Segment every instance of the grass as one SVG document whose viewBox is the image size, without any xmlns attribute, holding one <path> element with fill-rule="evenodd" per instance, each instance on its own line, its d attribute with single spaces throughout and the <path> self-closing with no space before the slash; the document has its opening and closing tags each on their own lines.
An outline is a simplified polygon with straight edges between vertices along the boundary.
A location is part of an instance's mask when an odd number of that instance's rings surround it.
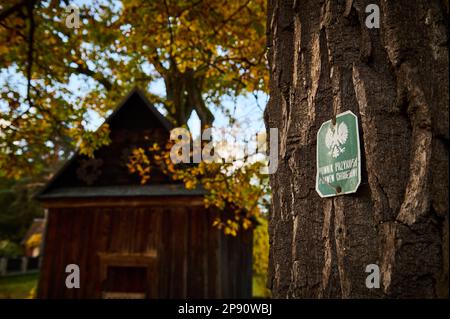
<svg viewBox="0 0 450 319">
<path fill-rule="evenodd" d="M 24 299 L 28 297 L 32 289 L 36 286 L 38 278 L 38 274 L 37 273 L 33 274 L 21 275 L 5 277 L 0 277 L 0 299 Z"/>
<path fill-rule="evenodd" d="M 38 273 L 34 274 L 20 275 L 15 276 L 5 277 L 0 277 L 0 299 L 25 299 L 30 295 L 30 291 L 36 286 L 38 278 Z M 252 284 L 253 284 L 253 298 L 269 298 L 270 294 L 268 290 L 265 286 L 265 278 L 254 276 Z"/>
</svg>

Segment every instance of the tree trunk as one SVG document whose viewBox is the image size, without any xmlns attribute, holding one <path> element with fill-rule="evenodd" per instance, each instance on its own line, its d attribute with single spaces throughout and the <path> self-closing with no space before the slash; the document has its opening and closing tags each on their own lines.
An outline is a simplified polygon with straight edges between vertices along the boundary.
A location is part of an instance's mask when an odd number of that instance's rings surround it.
<svg viewBox="0 0 450 319">
<path fill-rule="evenodd" d="M 268 285 L 276 298 L 369 298 L 448 297 L 448 64 L 447 31 L 448 9 L 445 2 L 425 0 L 368 1 L 346 0 L 299 0 L 285 1 L 269 0 L 267 27 L 268 53 L 270 72 L 270 99 L 265 112 L 266 127 L 277 127 L 279 131 L 279 164 L 277 172 L 271 176 L 273 200 L 269 229 L 271 246 Z M 348 109 L 358 116 L 361 143 L 362 183 L 355 194 L 320 199 L 315 190 L 316 162 L 316 133 L 323 122 Z M 366 27 L 366 6 L 372 3 L 380 7 L 380 29 Z M 368 264 L 377 264 L 380 269 L 380 288 L 366 288 L 366 269 Z"/>
<path fill-rule="evenodd" d="M 188 69 L 183 72 L 179 71 L 176 65 L 171 65 L 171 67 L 164 75 L 164 79 L 166 88 L 167 106 L 169 117 L 174 120 L 176 126 L 181 126 L 186 125 L 191 115 L 193 110 L 195 110 L 201 122 L 201 131 L 212 126 L 215 117 L 206 105 L 202 92 L 203 86 L 202 88 L 203 77 L 197 73 L 196 75 L 194 70 Z"/>
</svg>

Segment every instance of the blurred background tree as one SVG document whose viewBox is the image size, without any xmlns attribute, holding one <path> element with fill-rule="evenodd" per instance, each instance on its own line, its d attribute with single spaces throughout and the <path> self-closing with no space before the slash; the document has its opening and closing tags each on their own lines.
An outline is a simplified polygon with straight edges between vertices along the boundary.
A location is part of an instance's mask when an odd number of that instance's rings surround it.
<svg viewBox="0 0 450 319">
<path fill-rule="evenodd" d="M 88 5 L 78 1 L 2 1 L 0 3 L 0 71 L 2 88 L 0 94 L 0 168 L 7 177 L 17 177 L 44 172 L 49 173 L 61 158 L 67 158 L 75 146 L 79 146 L 82 139 L 92 142 L 83 144 L 82 151 L 89 153 L 91 149 L 107 143 L 107 130 L 99 131 L 94 138 L 87 127 L 91 116 L 105 117 L 126 91 L 137 85 L 147 92 L 149 98 L 177 126 L 185 125 L 194 109 L 204 127 L 212 125 L 215 110 L 226 112 L 221 102 L 224 95 L 233 96 L 265 91 L 268 78 L 264 61 L 265 45 L 265 0 L 205 1 L 135 1 L 92 1 Z M 68 14 L 65 9 L 70 4 L 79 4 L 80 28 L 70 28 L 65 24 Z M 155 93 L 155 87 L 165 89 Z"/>
<path fill-rule="evenodd" d="M 12 251 L 14 256 L 22 253 L 22 248 L 19 244 L 34 218 L 39 217 L 43 215 L 43 211 L 31 198 L 41 183 L 36 184 L 26 177 L 16 181 L 0 177 L 0 256 L 11 256 Z"/>
<path fill-rule="evenodd" d="M 223 114 L 232 123 L 238 120 L 223 103 L 225 97 L 235 99 L 240 96 L 256 96 L 267 89 L 268 75 L 265 63 L 265 0 L 167 0 L 155 1 L 133 0 L 116 1 L 0 0 L 0 238 L 16 242 L 20 240 L 34 217 L 42 216 L 42 210 L 31 200 L 31 196 L 77 148 L 83 153 L 89 155 L 97 148 L 109 143 L 108 128 L 105 124 L 97 131 L 98 123 L 108 115 L 127 91 L 136 86 L 144 90 L 150 100 L 176 126 L 185 126 L 195 111 L 203 128 L 212 125 L 217 114 Z M 79 29 L 66 23 L 68 16 L 78 12 L 80 19 Z"/>
</svg>

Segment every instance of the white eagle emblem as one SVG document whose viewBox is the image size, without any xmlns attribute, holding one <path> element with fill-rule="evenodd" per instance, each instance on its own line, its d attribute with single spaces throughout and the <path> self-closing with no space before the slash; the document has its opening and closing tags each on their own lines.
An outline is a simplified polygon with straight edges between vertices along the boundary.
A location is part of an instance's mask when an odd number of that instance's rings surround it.
<svg viewBox="0 0 450 319">
<path fill-rule="evenodd" d="M 328 129 L 325 138 L 325 144 L 329 150 L 328 155 L 330 155 L 334 158 L 336 158 L 345 151 L 345 147 L 343 146 L 346 142 L 348 137 L 348 130 L 347 125 L 342 121 L 341 123 L 335 126 L 331 125 Z M 331 128 L 334 127 L 334 129 Z"/>
</svg>

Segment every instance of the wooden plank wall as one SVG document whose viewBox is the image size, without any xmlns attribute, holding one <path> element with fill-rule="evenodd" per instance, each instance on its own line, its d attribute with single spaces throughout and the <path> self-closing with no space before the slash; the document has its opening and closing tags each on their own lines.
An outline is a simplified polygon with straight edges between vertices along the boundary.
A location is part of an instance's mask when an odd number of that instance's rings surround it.
<svg viewBox="0 0 450 319">
<path fill-rule="evenodd" d="M 157 251 L 156 265 L 150 274 L 148 296 L 152 298 L 230 298 L 251 297 L 251 272 L 252 236 L 251 232 L 240 233 L 236 238 L 224 235 L 219 231 L 211 226 L 215 215 L 201 207 L 186 207 L 152 206 L 154 207 L 54 208 L 49 209 L 44 255 L 38 292 L 40 298 L 100 298 L 102 289 L 99 252 L 106 253 L 130 254 L 143 253 L 153 250 Z M 80 289 L 67 289 L 65 285 L 65 266 L 72 263 L 80 266 Z"/>
<path fill-rule="evenodd" d="M 252 295 L 252 251 L 253 231 L 240 231 L 236 237 L 226 236 L 221 233 L 220 244 L 220 255 L 221 280 L 224 284 L 222 288 L 222 293 L 224 297 L 232 296 L 235 298 L 250 298 Z"/>
</svg>

